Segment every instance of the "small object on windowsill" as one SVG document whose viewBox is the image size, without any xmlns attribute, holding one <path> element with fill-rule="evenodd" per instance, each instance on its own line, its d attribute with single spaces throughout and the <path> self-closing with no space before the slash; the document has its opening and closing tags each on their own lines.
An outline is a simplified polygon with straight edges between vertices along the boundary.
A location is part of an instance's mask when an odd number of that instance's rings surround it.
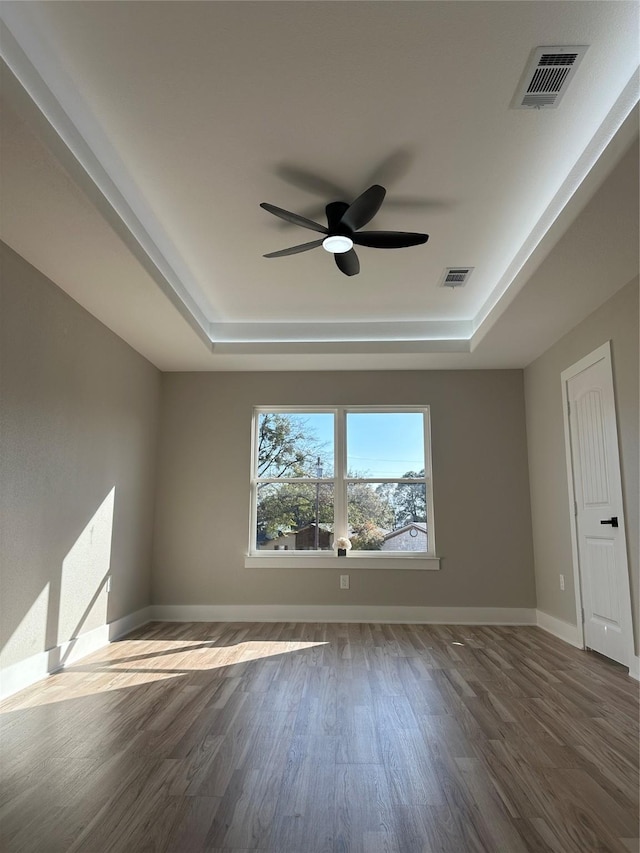
<svg viewBox="0 0 640 853">
<path fill-rule="evenodd" d="M 334 542 L 334 547 L 337 551 L 337 557 L 346 557 L 347 551 L 351 549 L 352 545 L 350 541 L 347 537 L 338 537 Z"/>
</svg>

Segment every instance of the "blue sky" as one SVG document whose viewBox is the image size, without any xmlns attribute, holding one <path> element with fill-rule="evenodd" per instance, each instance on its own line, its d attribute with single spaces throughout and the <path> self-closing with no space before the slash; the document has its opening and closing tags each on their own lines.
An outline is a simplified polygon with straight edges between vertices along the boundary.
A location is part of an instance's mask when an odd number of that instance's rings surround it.
<svg viewBox="0 0 640 853">
<path fill-rule="evenodd" d="M 348 469 L 362 476 L 375 477 L 401 477 L 409 470 L 419 471 L 424 467 L 423 417 L 421 413 L 350 413 L 347 418 Z M 322 443 L 326 443 L 329 450 L 333 449 L 333 416 L 324 414 L 305 414 L 304 418 Z"/>
</svg>

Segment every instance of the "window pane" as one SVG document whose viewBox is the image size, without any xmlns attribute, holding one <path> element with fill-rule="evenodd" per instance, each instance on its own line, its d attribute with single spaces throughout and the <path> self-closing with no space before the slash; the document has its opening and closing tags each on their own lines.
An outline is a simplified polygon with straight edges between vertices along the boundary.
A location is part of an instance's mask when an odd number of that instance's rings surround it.
<svg viewBox="0 0 640 853">
<path fill-rule="evenodd" d="M 307 484 L 300 482 L 258 484 L 256 545 L 259 550 L 285 549 L 290 550 L 332 550 L 334 511 L 334 484 Z"/>
<path fill-rule="evenodd" d="M 398 478 L 424 474 L 424 421 L 422 412 L 410 413 L 348 413 L 347 418 L 347 468 L 348 476 Z"/>
<path fill-rule="evenodd" d="M 295 414 L 269 412 L 259 414 L 258 421 L 257 476 L 267 478 L 284 477 L 282 478 L 329 477 L 333 476 L 334 441 L 334 417 L 333 413 Z"/>
<path fill-rule="evenodd" d="M 352 546 L 355 550 L 378 551 L 428 551 L 428 544 L 426 517 L 426 488 L 424 483 L 409 484 L 403 483 L 349 483 L 348 488 L 348 525 Z"/>
</svg>

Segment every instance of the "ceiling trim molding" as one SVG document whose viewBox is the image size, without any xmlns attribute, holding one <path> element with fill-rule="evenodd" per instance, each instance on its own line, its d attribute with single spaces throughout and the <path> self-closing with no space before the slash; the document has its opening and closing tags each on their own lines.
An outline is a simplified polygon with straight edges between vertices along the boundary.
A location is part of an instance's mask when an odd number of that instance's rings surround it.
<svg viewBox="0 0 640 853">
<path fill-rule="evenodd" d="M 211 348 L 216 355 L 349 355 L 365 354 L 392 355 L 448 353 L 469 353 L 471 349 L 469 340 L 442 339 L 438 340 L 384 340 L 376 339 L 347 341 L 343 340 L 323 341 L 268 341 L 230 342 L 214 343 Z"/>
<path fill-rule="evenodd" d="M 391 342 L 400 343 L 414 341 L 435 343 L 443 341 L 460 340 L 467 341 L 471 336 L 472 330 L 471 321 L 441 321 L 344 322 L 332 323 L 325 322 L 253 323 L 211 323 L 211 338 L 216 344 L 277 343 L 308 343 L 363 342 Z"/>
</svg>

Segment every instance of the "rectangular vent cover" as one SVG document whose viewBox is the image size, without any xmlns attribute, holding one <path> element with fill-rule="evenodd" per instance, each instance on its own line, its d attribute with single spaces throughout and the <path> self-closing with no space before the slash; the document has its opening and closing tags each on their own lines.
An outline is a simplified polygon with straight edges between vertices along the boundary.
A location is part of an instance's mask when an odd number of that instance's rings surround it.
<svg viewBox="0 0 640 853">
<path fill-rule="evenodd" d="M 441 286 L 445 287 L 454 288 L 461 287 L 465 285 L 475 267 L 459 267 L 446 268 L 441 281 Z"/>
<path fill-rule="evenodd" d="M 512 103 L 512 108 L 527 108 L 548 109 L 557 107 L 589 46 L 555 46 L 553 47 L 539 47 L 534 50 Z"/>
</svg>

